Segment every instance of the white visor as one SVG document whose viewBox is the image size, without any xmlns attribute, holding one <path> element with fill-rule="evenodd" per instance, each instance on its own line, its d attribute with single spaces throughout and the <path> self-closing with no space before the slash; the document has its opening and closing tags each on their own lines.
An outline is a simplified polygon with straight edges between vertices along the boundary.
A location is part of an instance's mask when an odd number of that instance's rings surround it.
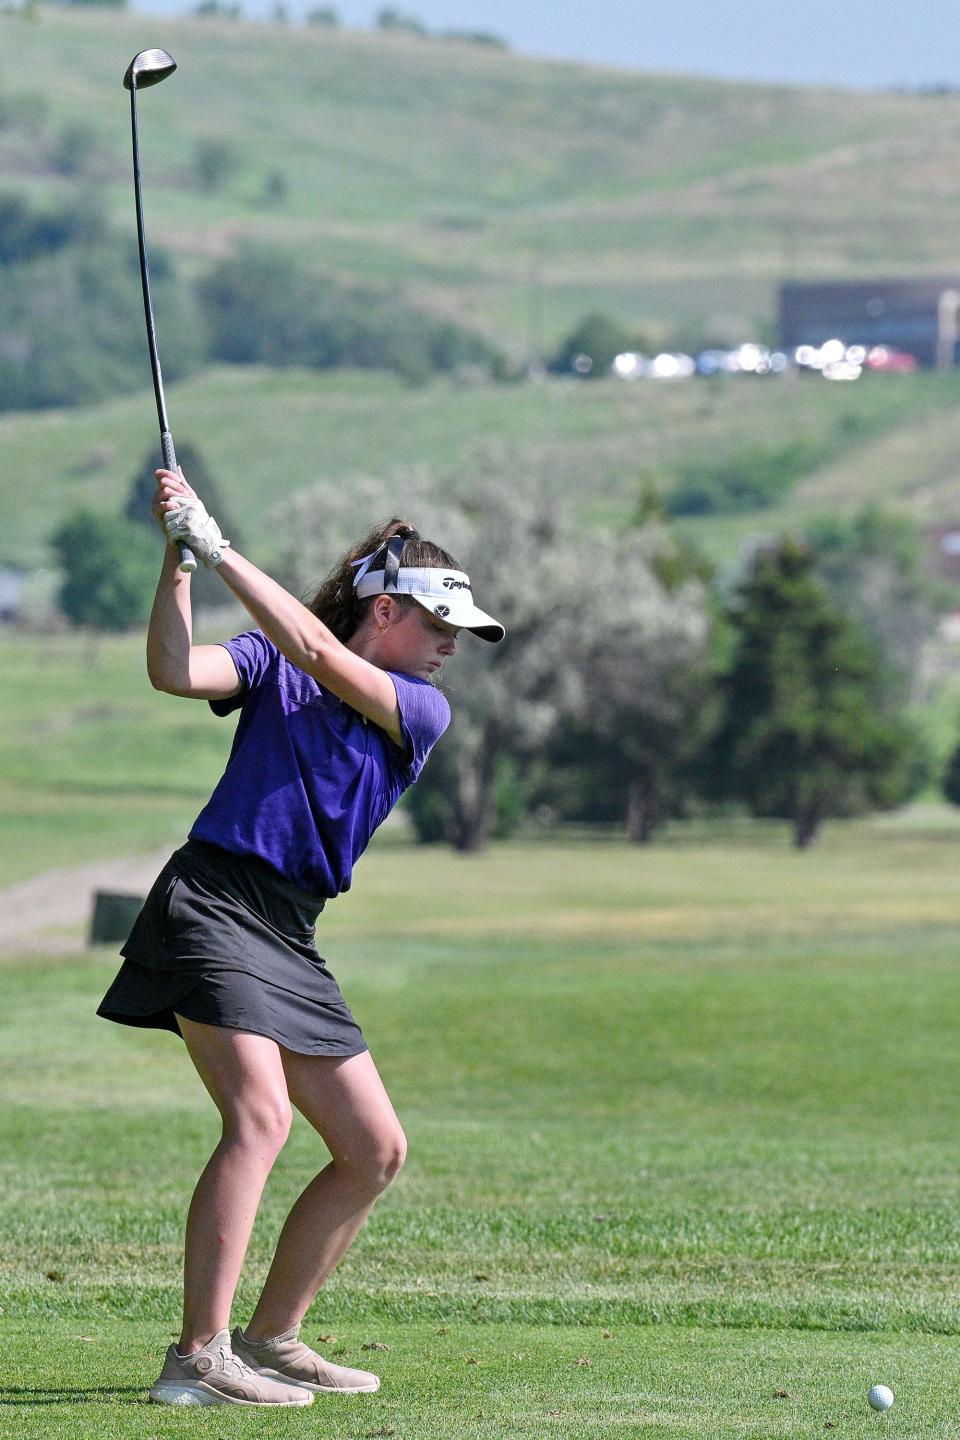
<svg viewBox="0 0 960 1440">
<path fill-rule="evenodd" d="M 504 638 L 504 627 L 474 604 L 468 575 L 463 572 L 435 567 L 402 567 L 398 570 L 396 586 L 386 593 L 408 594 L 430 612 L 450 625 L 465 629 L 488 641 L 499 642 Z M 355 586 L 358 599 L 384 593 L 384 570 L 362 573 Z"/>
</svg>

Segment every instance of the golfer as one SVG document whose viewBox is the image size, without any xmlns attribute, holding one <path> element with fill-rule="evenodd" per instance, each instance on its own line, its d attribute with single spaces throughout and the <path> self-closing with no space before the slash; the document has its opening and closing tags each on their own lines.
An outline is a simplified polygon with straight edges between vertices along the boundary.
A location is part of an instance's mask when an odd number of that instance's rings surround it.
<svg viewBox="0 0 960 1440">
<path fill-rule="evenodd" d="M 447 701 L 434 685 L 462 629 L 497 642 L 504 628 L 474 605 L 468 578 L 449 555 L 398 519 L 379 528 L 341 559 L 308 607 L 231 549 L 182 474 L 160 469 L 153 510 L 169 541 L 147 634 L 147 670 L 155 689 L 208 702 L 217 715 L 241 712 L 227 768 L 185 842 L 161 871 L 121 953 L 126 959 L 97 1013 L 117 1022 L 178 1032 L 222 1119 L 222 1136 L 195 1188 L 186 1223 L 183 1328 L 149 1397 L 173 1404 L 304 1405 L 318 1392 L 371 1392 L 380 1386 L 376 1375 L 329 1363 L 297 1338 L 302 1318 L 405 1158 L 404 1134 L 362 1035 L 327 965 L 314 948 L 314 924 L 325 903 L 350 887 L 353 865 L 403 792 L 413 782 L 450 719 Z M 287 1216 L 259 1301 L 245 1328 L 229 1329 L 231 1306 L 265 1181 L 289 1132 L 294 1105 L 320 1134 L 333 1159 L 307 1186 Z M 179 570 L 175 545 L 182 544 L 222 577 L 258 626 L 222 645 L 193 645 L 189 576 Z"/>
</svg>

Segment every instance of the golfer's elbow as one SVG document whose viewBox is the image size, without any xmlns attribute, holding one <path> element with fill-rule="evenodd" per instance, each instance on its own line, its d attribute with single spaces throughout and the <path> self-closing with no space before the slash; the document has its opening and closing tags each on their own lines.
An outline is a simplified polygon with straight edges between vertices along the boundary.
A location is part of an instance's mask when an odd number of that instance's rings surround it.
<svg viewBox="0 0 960 1440">
<path fill-rule="evenodd" d="M 154 689 L 163 693 L 178 695 L 189 693 L 190 679 L 190 669 L 189 658 L 166 646 L 154 645 L 147 648 L 147 674 L 151 685 Z"/>
<path fill-rule="evenodd" d="M 162 665 L 148 661 L 147 670 L 148 678 L 153 689 L 163 693 L 182 696 L 189 694 L 189 677 L 175 671 L 169 670 Z"/>
</svg>

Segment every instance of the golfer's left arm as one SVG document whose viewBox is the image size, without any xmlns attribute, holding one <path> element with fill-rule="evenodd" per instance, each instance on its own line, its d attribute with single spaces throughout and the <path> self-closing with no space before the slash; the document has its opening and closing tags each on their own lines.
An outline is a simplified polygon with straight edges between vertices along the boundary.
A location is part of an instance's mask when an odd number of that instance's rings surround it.
<svg viewBox="0 0 960 1440">
<path fill-rule="evenodd" d="M 398 745 L 402 743 L 400 714 L 395 687 L 389 675 L 343 645 L 310 609 L 232 548 L 224 552 L 217 571 L 263 632 L 289 660 L 385 731 Z"/>
<path fill-rule="evenodd" d="M 232 548 L 182 475 L 158 469 L 158 507 L 170 540 L 186 542 L 207 567 L 215 568 L 264 633 L 286 658 L 385 731 L 398 746 L 403 743 L 400 712 L 395 688 L 388 674 L 344 646 L 310 609 Z"/>
</svg>

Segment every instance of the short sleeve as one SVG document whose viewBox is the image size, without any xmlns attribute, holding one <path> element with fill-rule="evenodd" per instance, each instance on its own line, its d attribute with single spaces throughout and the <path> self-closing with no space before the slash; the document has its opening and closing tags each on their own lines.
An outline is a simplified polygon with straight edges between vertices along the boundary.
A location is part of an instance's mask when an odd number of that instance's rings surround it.
<svg viewBox="0 0 960 1440">
<path fill-rule="evenodd" d="M 217 716 L 225 716 L 240 708 L 247 694 L 264 680 L 275 665 L 279 652 L 260 630 L 251 630 L 222 643 L 234 661 L 241 684 L 241 690 L 234 696 L 226 699 L 209 701 L 210 708 Z"/>
<path fill-rule="evenodd" d="M 403 760 L 411 781 L 417 778 L 433 746 L 444 732 L 450 721 L 450 707 L 444 695 L 428 682 L 392 671 L 390 673 L 396 690 L 401 719 L 401 728 L 405 743 Z"/>
</svg>

